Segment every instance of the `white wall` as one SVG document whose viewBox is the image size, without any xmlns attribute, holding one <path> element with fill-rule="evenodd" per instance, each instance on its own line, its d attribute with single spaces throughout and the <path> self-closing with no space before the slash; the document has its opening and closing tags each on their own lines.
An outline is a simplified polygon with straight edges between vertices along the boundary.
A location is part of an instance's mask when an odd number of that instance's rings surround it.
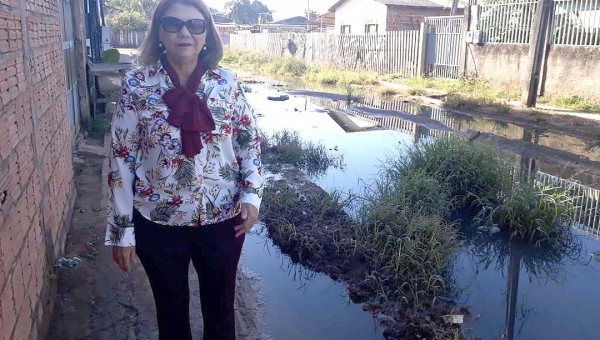
<svg viewBox="0 0 600 340">
<path fill-rule="evenodd" d="M 365 34 L 365 24 L 377 24 L 379 25 L 378 29 L 380 33 L 386 31 L 387 21 L 387 6 L 374 0 L 348 0 L 335 10 L 335 31 L 338 35 L 341 31 L 341 25 L 351 25 L 351 34 Z"/>
</svg>

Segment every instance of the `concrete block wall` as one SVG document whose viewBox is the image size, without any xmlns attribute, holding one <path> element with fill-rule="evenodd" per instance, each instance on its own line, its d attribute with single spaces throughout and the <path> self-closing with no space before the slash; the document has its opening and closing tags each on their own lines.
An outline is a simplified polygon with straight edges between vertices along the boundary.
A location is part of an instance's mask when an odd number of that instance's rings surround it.
<svg viewBox="0 0 600 340">
<path fill-rule="evenodd" d="M 0 340 L 27 340 L 42 339 L 45 335 L 55 292 L 52 276 L 56 257 L 63 249 L 74 196 L 72 161 L 72 136 L 67 108 L 60 11 L 60 0 L 0 0 Z"/>
<path fill-rule="evenodd" d="M 409 7 L 399 6 L 388 6 L 387 15 L 387 26 L 386 31 L 414 30 L 418 30 L 426 17 L 435 16 L 446 16 L 450 14 L 450 9 L 444 8 Z M 459 8 L 457 15 L 462 15 L 463 10 Z"/>
</svg>

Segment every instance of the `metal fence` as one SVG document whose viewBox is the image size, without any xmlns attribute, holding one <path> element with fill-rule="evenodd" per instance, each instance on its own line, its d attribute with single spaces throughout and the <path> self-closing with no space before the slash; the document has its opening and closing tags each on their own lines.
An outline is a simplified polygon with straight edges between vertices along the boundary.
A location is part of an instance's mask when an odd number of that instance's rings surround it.
<svg viewBox="0 0 600 340">
<path fill-rule="evenodd" d="M 293 55 L 298 58 L 302 58 L 308 61 L 325 62 L 345 69 L 362 70 L 383 73 L 393 73 L 408 77 L 414 77 L 418 75 L 419 43 L 419 31 L 411 30 L 407 31 L 387 32 L 381 35 L 362 35 L 311 33 L 276 33 L 242 34 L 231 35 L 230 47 L 258 51 L 274 55 Z"/>
<path fill-rule="evenodd" d="M 425 69 L 425 75 L 430 77 L 439 78 L 457 79 L 459 75 L 461 56 L 461 49 L 463 41 L 463 16 L 449 16 L 445 17 L 429 17 L 425 19 L 426 26 Z"/>
<path fill-rule="evenodd" d="M 530 40 L 530 36 L 538 1 L 536 0 L 495 0 L 482 2 L 478 6 L 478 12 L 477 29 L 483 32 L 482 42 L 487 43 L 528 44 Z"/>
<path fill-rule="evenodd" d="M 529 44 L 538 2 L 537 0 L 492 0 L 490 1 L 479 1 L 477 8 L 477 30 L 483 31 L 482 43 Z M 549 44 L 558 45 L 600 46 L 600 0 L 554 0 L 549 34 L 550 38 Z"/>
<path fill-rule="evenodd" d="M 552 38 L 551 43 L 555 45 L 570 45 L 593 46 L 600 46 L 600 0 L 554 0 L 553 19 L 551 25 Z"/>
</svg>

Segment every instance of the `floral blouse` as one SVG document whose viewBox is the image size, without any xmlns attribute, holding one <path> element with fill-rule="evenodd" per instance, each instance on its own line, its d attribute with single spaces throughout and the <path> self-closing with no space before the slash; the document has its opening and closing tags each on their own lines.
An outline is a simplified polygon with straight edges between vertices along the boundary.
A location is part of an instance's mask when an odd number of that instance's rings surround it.
<svg viewBox="0 0 600 340">
<path fill-rule="evenodd" d="M 201 134 L 203 147 L 200 153 L 191 159 L 182 154 L 181 131 L 167 122 L 168 109 L 161 96 L 174 85 L 159 61 L 155 66 L 142 67 L 128 72 L 123 80 L 121 94 L 112 122 L 111 133 L 112 137 L 109 176 L 108 223 L 105 245 L 134 246 L 135 242 L 132 215 L 134 208 L 147 219 L 159 224 L 169 226 L 188 226 L 193 227 L 216 223 L 231 218 L 240 213 L 240 203 L 249 203 L 259 208 L 263 191 L 262 165 L 260 155 L 260 139 L 253 112 L 249 106 L 234 71 L 222 68 L 207 71 L 202 78 L 197 94 L 203 99 L 206 94 L 208 106 L 212 112 L 216 127 L 213 131 Z"/>
</svg>

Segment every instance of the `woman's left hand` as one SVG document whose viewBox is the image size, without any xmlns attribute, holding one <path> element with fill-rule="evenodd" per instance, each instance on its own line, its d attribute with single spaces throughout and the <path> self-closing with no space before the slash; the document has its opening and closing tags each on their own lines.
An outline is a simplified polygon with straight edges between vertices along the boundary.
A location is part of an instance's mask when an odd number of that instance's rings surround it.
<svg viewBox="0 0 600 340">
<path fill-rule="evenodd" d="M 254 205 L 247 203 L 241 203 L 241 217 L 244 222 L 234 228 L 236 232 L 235 236 L 238 237 L 250 231 L 258 219 L 258 209 Z"/>
</svg>

